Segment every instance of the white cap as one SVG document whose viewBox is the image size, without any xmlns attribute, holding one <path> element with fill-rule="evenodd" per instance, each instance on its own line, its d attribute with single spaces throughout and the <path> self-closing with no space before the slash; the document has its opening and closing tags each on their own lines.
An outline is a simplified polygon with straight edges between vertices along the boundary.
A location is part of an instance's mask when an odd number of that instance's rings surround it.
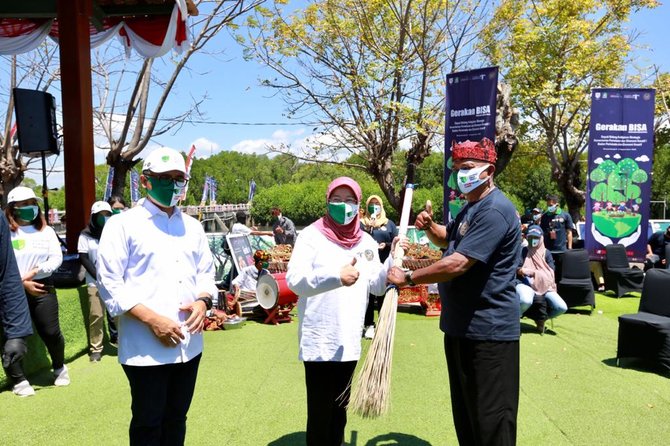
<svg viewBox="0 0 670 446">
<path fill-rule="evenodd" d="M 18 186 L 11 190 L 7 196 L 7 200 L 8 204 L 10 203 L 22 201 L 31 199 L 35 199 L 41 201 L 43 200 L 36 196 L 33 190 L 27 187 L 22 186 Z"/>
<path fill-rule="evenodd" d="M 103 201 L 97 201 L 92 205 L 91 210 L 91 214 L 94 214 L 105 211 L 112 213 L 112 211 L 111 207 L 107 202 Z"/>
<path fill-rule="evenodd" d="M 166 147 L 162 147 L 155 150 L 148 155 L 144 161 L 142 171 L 150 171 L 154 173 L 162 173 L 172 171 L 178 171 L 186 174 L 185 162 L 183 156 L 178 152 L 172 149 Z"/>
</svg>

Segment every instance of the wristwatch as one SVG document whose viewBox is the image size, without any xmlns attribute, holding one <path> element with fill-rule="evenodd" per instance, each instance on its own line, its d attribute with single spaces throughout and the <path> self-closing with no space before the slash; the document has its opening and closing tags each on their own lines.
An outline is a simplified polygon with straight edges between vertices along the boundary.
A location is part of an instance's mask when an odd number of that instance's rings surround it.
<svg viewBox="0 0 670 446">
<path fill-rule="evenodd" d="M 405 280 L 409 286 L 416 286 L 412 279 L 413 271 L 411 270 L 409 270 L 405 272 Z"/>
<path fill-rule="evenodd" d="M 206 310 L 211 310 L 213 305 L 213 302 L 211 297 L 200 297 L 195 300 L 197 301 L 203 301 L 206 305 Z"/>
</svg>

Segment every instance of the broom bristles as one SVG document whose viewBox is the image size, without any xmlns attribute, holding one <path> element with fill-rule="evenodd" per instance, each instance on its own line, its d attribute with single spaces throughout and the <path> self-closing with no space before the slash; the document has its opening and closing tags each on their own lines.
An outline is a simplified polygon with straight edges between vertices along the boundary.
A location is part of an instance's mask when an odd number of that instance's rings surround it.
<svg viewBox="0 0 670 446">
<path fill-rule="evenodd" d="M 377 329 L 357 379 L 357 383 L 352 390 L 349 407 L 353 412 L 364 418 L 375 418 L 387 413 L 390 403 L 391 370 L 398 298 L 398 288 L 392 287 L 386 291 L 385 299 L 379 314 Z"/>
<path fill-rule="evenodd" d="M 353 389 L 348 407 L 355 413 L 365 418 L 376 418 L 388 412 L 390 403 L 391 372 L 398 300 L 399 295 L 398 288 L 394 286 L 387 289 L 384 302 L 379 314 L 377 329 L 360 372 L 357 377 L 357 384 Z M 406 185 L 399 230 L 399 237 L 406 237 L 414 186 L 408 166 L 408 180 Z M 402 259 L 404 255 L 404 251 L 400 243 L 397 243 L 393 253 L 393 262 L 395 267 L 402 267 Z"/>
</svg>

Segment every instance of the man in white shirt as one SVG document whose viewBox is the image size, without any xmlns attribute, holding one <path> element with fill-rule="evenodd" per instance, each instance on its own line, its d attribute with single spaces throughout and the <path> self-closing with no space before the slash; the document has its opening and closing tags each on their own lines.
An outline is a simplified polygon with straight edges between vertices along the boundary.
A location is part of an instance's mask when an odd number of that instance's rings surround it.
<svg viewBox="0 0 670 446">
<path fill-rule="evenodd" d="M 119 360 L 129 381 L 132 400 L 132 418 L 129 431 L 131 445 L 164 444 L 184 444 L 186 415 L 192 399 L 203 346 L 202 331 L 206 311 L 212 307 L 212 297 L 217 291 L 214 280 L 213 258 L 204 232 L 198 221 L 180 212 L 176 205 L 188 180 L 183 157 L 173 149 L 159 148 L 145 159 L 140 181 L 147 194 L 135 207 L 109 220 L 100 241 L 97 262 L 98 281 L 101 295 L 111 315 L 119 317 Z"/>
<path fill-rule="evenodd" d="M 246 221 L 247 217 L 244 211 L 238 211 L 236 214 L 236 223 L 234 223 L 231 229 L 230 234 L 237 235 L 237 234 L 248 235 L 267 235 L 271 236 L 274 234 L 270 231 L 260 231 L 255 227 L 250 228 L 246 225 Z"/>
</svg>

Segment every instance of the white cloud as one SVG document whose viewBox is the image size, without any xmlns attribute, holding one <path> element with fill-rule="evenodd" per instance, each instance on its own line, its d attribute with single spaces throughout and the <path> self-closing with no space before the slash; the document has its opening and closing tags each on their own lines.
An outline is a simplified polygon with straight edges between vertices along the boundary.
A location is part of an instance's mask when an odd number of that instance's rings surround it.
<svg viewBox="0 0 670 446">
<path fill-rule="evenodd" d="M 617 159 L 621 159 L 621 155 L 617 153 L 618 154 L 613 155 L 613 158 Z"/>
<path fill-rule="evenodd" d="M 200 137 L 193 141 L 191 145 L 196 147 L 195 158 L 200 159 L 205 159 L 215 154 L 220 152 L 222 150 L 220 144 L 217 143 L 205 137 Z M 181 149 L 187 155 L 190 150 L 191 146 Z"/>
<path fill-rule="evenodd" d="M 231 151 L 235 151 L 240 153 L 249 154 L 269 154 L 269 146 L 277 145 L 277 141 L 270 139 L 246 139 L 248 140 L 243 140 L 237 143 L 230 148 Z"/>
<path fill-rule="evenodd" d="M 360 152 L 356 147 L 349 148 L 337 148 L 345 138 L 340 136 L 341 130 L 336 130 L 337 133 L 322 134 L 322 133 L 310 134 L 293 142 L 291 146 L 291 152 L 295 154 L 307 157 L 314 157 L 317 151 L 319 152 L 317 158 L 323 160 L 342 161 L 347 158 L 353 153 Z"/>
<path fill-rule="evenodd" d="M 605 158 L 610 158 L 610 155 L 605 155 Z"/>
<path fill-rule="evenodd" d="M 243 140 L 233 145 L 229 150 L 247 154 L 256 154 L 260 155 L 265 154 L 271 157 L 277 155 L 270 150 L 271 147 L 287 146 L 291 146 L 291 152 L 296 153 L 304 148 L 306 138 L 301 138 L 305 133 L 305 129 L 299 129 L 289 130 L 281 129 L 273 132 L 269 138 L 249 139 Z"/>
<path fill-rule="evenodd" d="M 604 162 L 603 158 L 601 157 L 599 157 L 594 160 L 595 165 L 596 164 L 600 164 Z"/>
<path fill-rule="evenodd" d="M 636 158 L 635 157 L 635 161 L 642 162 L 649 162 L 650 160 L 648 156 L 647 155 L 643 155 Z"/>
</svg>

